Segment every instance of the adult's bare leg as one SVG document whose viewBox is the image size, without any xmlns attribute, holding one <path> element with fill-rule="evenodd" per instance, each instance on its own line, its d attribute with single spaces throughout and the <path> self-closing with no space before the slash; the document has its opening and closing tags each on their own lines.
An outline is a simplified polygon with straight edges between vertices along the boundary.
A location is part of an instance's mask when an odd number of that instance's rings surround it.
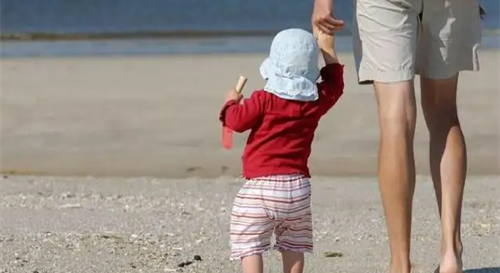
<svg viewBox="0 0 500 273">
<path fill-rule="evenodd" d="M 457 90 L 458 74 L 450 79 L 437 80 L 421 77 L 421 94 L 422 106 L 430 138 L 430 168 L 441 219 L 442 234 L 441 257 L 439 272 L 444 273 L 462 273 L 462 246 L 460 228 L 462 203 L 467 165 L 466 147 L 457 112 Z"/>
<path fill-rule="evenodd" d="M 391 258 L 390 273 L 407 273 L 411 272 L 410 255 L 411 221 L 412 215 L 412 203 L 415 187 L 415 168 L 413 147 L 416 119 L 416 108 L 413 81 L 404 81 L 393 83 L 374 83 L 378 103 L 380 126 L 379 173 L 380 190 L 382 198 L 390 244 Z"/>
</svg>

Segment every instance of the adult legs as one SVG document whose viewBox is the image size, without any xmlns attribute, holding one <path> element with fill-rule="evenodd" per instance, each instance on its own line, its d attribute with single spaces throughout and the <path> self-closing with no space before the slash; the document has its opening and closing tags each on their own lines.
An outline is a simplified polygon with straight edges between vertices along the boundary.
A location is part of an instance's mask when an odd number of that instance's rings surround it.
<svg viewBox="0 0 500 273">
<path fill-rule="evenodd" d="M 466 147 L 457 112 L 457 87 L 459 71 L 469 70 L 474 71 L 479 70 L 479 63 L 477 51 L 481 38 L 481 22 L 478 14 L 479 6 L 477 0 L 434 0 L 424 2 L 421 34 L 418 58 L 419 62 L 418 69 L 421 75 L 422 99 L 422 107 L 429 133 L 430 139 L 429 151 L 431 172 L 441 219 L 442 237 L 440 266 L 438 271 L 442 273 L 462 273 L 462 246 L 460 230 L 462 203 L 467 165 Z"/>
<path fill-rule="evenodd" d="M 412 215 L 412 202 L 415 186 L 415 168 L 413 146 L 416 118 L 416 108 L 413 81 L 403 81 L 391 83 L 374 83 L 377 98 L 380 123 L 379 171 L 380 190 L 382 198 L 390 244 L 391 258 L 390 273 L 407 273 L 411 272 L 410 255 L 411 221 Z"/>
<path fill-rule="evenodd" d="M 410 251 L 412 204 L 415 186 L 415 168 L 413 146 L 416 118 L 416 106 L 413 81 L 415 68 L 415 58 L 419 25 L 418 18 L 422 4 L 421 0 L 384 1 L 356 0 L 354 46 L 359 81 L 363 83 L 373 81 L 378 104 L 380 131 L 379 164 L 379 181 L 389 240 L 391 256 L 390 273 L 407 273 L 411 272 Z"/>
<path fill-rule="evenodd" d="M 439 273 L 462 273 L 462 246 L 460 230 L 461 218 L 461 211 L 467 165 L 466 147 L 458 116 L 456 103 L 458 74 L 449 79 L 435 80 L 424 77 L 421 78 L 421 102 L 425 119 L 429 132 L 430 142 L 429 149 L 431 173 L 437 200 L 441 221 L 442 234 L 441 257 Z"/>
</svg>

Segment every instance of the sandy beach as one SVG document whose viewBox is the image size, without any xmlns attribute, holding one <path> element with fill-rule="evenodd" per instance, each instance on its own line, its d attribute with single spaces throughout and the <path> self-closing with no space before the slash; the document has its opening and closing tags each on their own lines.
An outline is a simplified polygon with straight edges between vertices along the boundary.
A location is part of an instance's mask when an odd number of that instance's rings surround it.
<svg viewBox="0 0 500 273">
<path fill-rule="evenodd" d="M 235 135 L 236 147 L 228 152 L 221 148 L 218 113 L 226 90 L 235 84 L 241 72 L 249 78 L 244 94 L 261 87 L 263 82 L 258 73 L 258 68 L 265 55 L 237 54 L 146 57 L 46 58 L 1 59 L 1 171 L 4 175 L 0 179 L 0 273 L 64 273 L 169 272 L 230 273 L 239 272 L 239 264 L 229 262 L 228 221 L 232 200 L 243 181 L 234 178 L 240 174 L 240 156 L 247 134 Z M 316 137 L 310 162 L 313 176 L 313 197 L 315 254 L 308 258 L 307 273 L 339 272 L 385 272 L 389 252 L 376 176 L 376 159 L 378 144 L 376 102 L 370 86 L 357 86 L 352 55 L 344 54 L 340 57 L 345 64 L 346 94 L 321 123 Z M 466 273 L 499 273 L 500 195 L 499 159 L 500 51 L 482 51 L 481 55 L 482 71 L 478 73 L 464 73 L 460 80 L 460 115 L 467 140 L 469 159 L 469 175 L 464 202 L 463 229 Z M 415 199 L 412 253 L 415 273 L 432 273 L 438 262 L 440 236 L 437 211 L 427 165 L 427 135 L 420 110 L 415 145 L 419 177 Z M 269 272 L 279 272 L 281 262 L 276 252 L 266 255 Z M 325 257 L 325 252 L 334 252 L 334 257 Z M 192 261 L 198 254 L 202 261 Z"/>
<path fill-rule="evenodd" d="M 52 273 L 182 272 L 197 273 L 239 273 L 239 263 L 229 261 L 228 221 L 232 201 L 242 182 L 230 178 L 208 179 L 100 178 L 15 177 L 1 178 L 0 206 L 0 272 L 7 273 L 27 272 Z M 385 272 L 388 256 L 387 239 L 376 179 L 353 177 L 324 178 L 316 176 L 313 181 L 313 198 L 315 253 L 308 256 L 307 272 L 315 273 Z M 498 260 L 500 228 L 499 176 L 470 177 L 467 187 L 463 210 L 464 264 L 468 273 L 500 273 L 500 264 Z M 440 233 L 432 186 L 427 176 L 418 178 L 413 221 L 412 252 L 414 273 L 431 273 L 438 263 Z M 276 251 L 265 255 L 268 266 L 266 272 L 278 272 L 281 264 Z M 197 254 L 203 259 L 180 268 L 181 263 L 192 260 Z M 335 252 L 338 257 L 325 257 L 325 252 Z"/>
<path fill-rule="evenodd" d="M 63 175 L 129 176 L 184 177 L 217 177 L 221 175 L 237 176 L 240 172 L 240 156 L 247 134 L 237 135 L 235 148 L 230 151 L 222 150 L 220 143 L 221 128 L 218 119 L 218 113 L 226 90 L 235 84 L 240 73 L 250 78 L 244 92 L 248 94 L 264 85 L 257 69 L 265 55 L 230 54 L 226 55 L 206 55 L 139 57 L 84 57 L 5 59 L 1 60 L 1 122 L 1 170 L 5 173 Z M 313 174 L 324 176 L 351 175 L 374 175 L 376 171 L 376 158 L 378 147 L 378 131 L 375 98 L 370 86 L 357 86 L 352 54 L 342 54 L 341 59 L 345 64 L 345 95 L 321 123 L 316 136 L 310 163 Z M 478 175 L 499 174 L 499 94 L 500 51 L 485 51 L 480 54 L 482 72 L 462 74 L 459 85 L 460 116 L 467 141 L 469 157 L 469 173 Z M 428 138 L 420 110 L 415 144 L 418 173 L 428 174 L 427 153 Z"/>
</svg>

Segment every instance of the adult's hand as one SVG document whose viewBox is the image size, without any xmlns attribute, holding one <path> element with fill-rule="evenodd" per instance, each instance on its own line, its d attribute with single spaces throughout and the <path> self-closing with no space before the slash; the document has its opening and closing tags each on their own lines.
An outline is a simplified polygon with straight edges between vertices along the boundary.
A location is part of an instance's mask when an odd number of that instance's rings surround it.
<svg viewBox="0 0 500 273">
<path fill-rule="evenodd" d="M 339 30 L 343 28 L 345 24 L 344 21 L 336 19 L 333 15 L 333 0 L 315 0 L 314 5 L 312 17 L 312 24 L 318 28 L 321 32 L 333 34 L 334 32 Z"/>
</svg>

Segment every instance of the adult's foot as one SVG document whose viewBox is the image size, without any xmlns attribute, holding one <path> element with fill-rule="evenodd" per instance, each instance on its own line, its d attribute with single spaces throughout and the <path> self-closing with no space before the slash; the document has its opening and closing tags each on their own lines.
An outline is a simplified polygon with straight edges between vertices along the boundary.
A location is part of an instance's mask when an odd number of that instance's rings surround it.
<svg viewBox="0 0 500 273">
<path fill-rule="evenodd" d="M 441 260 L 440 265 L 435 271 L 435 273 L 463 273 L 463 267 L 461 250 L 459 251 L 449 251 L 449 253 L 445 253 L 442 257 Z"/>
<path fill-rule="evenodd" d="M 411 265 L 409 266 L 395 266 L 393 264 L 387 272 L 392 273 L 412 273 Z"/>
</svg>

